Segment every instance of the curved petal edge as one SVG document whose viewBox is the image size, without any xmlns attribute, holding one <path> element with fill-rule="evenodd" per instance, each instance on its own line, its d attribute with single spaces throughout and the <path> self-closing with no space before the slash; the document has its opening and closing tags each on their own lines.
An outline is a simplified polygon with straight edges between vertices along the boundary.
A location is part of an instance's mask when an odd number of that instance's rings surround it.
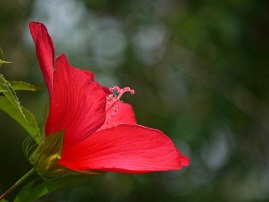
<svg viewBox="0 0 269 202">
<path fill-rule="evenodd" d="M 79 144 L 62 152 L 62 158 L 59 163 L 73 170 L 92 170 L 116 172 L 135 173 L 144 173 L 158 171 L 178 170 L 185 166 L 189 166 L 189 159 L 181 153 L 179 151 L 168 137 L 159 130 L 153 129 L 138 125 L 132 125 L 122 124 L 114 127 L 102 130 L 96 132 Z"/>
</svg>

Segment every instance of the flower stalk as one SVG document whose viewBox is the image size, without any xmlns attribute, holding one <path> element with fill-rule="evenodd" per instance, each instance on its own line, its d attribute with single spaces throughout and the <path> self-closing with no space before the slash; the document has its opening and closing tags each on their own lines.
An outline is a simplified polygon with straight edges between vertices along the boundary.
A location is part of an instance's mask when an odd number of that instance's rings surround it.
<svg viewBox="0 0 269 202">
<path fill-rule="evenodd" d="M 29 171 L 14 184 L 5 192 L 0 196 L 0 200 L 1 200 L 15 189 L 21 184 L 34 173 L 35 173 L 35 169 L 33 168 Z"/>
</svg>

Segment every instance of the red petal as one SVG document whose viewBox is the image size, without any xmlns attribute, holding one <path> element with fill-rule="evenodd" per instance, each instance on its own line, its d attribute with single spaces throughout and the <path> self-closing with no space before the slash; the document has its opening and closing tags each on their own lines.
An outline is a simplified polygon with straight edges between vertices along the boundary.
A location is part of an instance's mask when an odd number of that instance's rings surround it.
<svg viewBox="0 0 269 202">
<path fill-rule="evenodd" d="M 73 67 L 68 62 L 66 56 L 62 54 L 57 58 L 55 63 L 56 69 L 54 73 L 54 81 L 53 92 L 51 96 L 50 110 L 48 119 L 46 125 L 46 134 L 49 135 L 60 131 L 65 130 L 64 144 L 64 148 L 67 148 L 78 143 L 83 140 L 89 135 L 95 132 L 105 122 L 105 109 L 107 93 L 104 89 L 106 89 L 98 83 L 92 80 L 93 78 L 92 74 Z"/>
<path fill-rule="evenodd" d="M 43 24 L 36 22 L 30 22 L 29 25 L 30 31 L 34 42 L 36 46 L 36 51 L 42 73 L 44 77 L 50 94 L 51 94 L 52 90 L 53 82 L 54 60 L 54 46 L 52 41 L 48 33 L 46 28 Z"/>
<path fill-rule="evenodd" d="M 136 124 L 136 121 L 134 113 L 131 105 L 126 103 L 120 102 L 120 101 L 115 104 L 115 107 L 113 107 L 107 111 L 106 115 L 106 119 L 105 122 L 101 128 L 102 129 L 108 128 L 121 124 L 128 124 L 132 125 Z"/>
<path fill-rule="evenodd" d="M 101 130 L 96 132 L 83 141 L 69 149 L 63 150 L 62 157 L 59 163 L 73 170 L 94 170 L 131 173 L 143 173 L 157 171 L 177 170 L 189 164 L 189 159 L 181 154 L 175 147 L 171 140 L 159 130 L 148 128 L 138 125 L 118 125 L 118 126 L 108 129 Z"/>
</svg>

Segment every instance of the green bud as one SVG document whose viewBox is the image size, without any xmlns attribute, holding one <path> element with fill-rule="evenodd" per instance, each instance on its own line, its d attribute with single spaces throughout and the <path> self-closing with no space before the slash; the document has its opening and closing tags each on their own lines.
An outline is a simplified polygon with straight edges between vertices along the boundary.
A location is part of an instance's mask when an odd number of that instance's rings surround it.
<svg viewBox="0 0 269 202">
<path fill-rule="evenodd" d="M 40 176 L 44 178 L 53 178 L 58 176 L 66 172 L 67 168 L 59 164 L 58 163 L 58 162 L 61 158 L 62 149 L 63 145 L 64 131 L 62 131 L 57 133 L 49 135 L 49 136 L 44 138 L 35 150 L 30 156 L 29 161 L 33 164 L 35 169 Z"/>
</svg>

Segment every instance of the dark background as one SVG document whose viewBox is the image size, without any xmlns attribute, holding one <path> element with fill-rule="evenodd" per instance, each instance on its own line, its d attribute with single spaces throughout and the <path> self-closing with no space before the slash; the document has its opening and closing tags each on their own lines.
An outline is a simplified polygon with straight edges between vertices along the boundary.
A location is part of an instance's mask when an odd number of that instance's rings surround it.
<svg viewBox="0 0 269 202">
<path fill-rule="evenodd" d="M 191 165 L 183 170 L 142 175 L 119 174 L 111 173 L 91 179 L 79 184 L 51 194 L 39 201 L 129 201 L 133 202 L 160 201 L 249 201 L 257 202 L 269 200 L 269 89 L 269 0 L 263 0 L 184 0 L 83 0 L 16 0 L 10 1 L 0 0 L 0 45 L 5 54 L 5 59 L 14 63 L 1 66 L 0 70 L 8 80 L 23 80 L 39 86 L 45 86 L 37 61 L 33 44 L 28 29 L 28 22 L 33 20 L 43 22 L 47 27 L 54 41 L 57 54 L 63 52 L 67 54 L 72 65 L 93 71 L 96 75 L 96 79 L 104 85 L 111 86 L 115 85 L 128 86 L 136 90 L 135 96 L 127 95 L 122 99 L 132 104 L 135 110 L 138 123 L 164 131 L 174 142 L 182 152 L 190 157 Z M 0 111 L 0 194 L 31 168 L 22 154 L 21 144 L 27 135 L 22 128 L 4 113 Z M 44 110 L 48 102 L 46 90 L 36 92 L 18 92 L 21 103 L 32 111 L 37 117 L 40 127 L 42 127 Z M 13 199 L 12 193 L 7 199 Z"/>
</svg>

